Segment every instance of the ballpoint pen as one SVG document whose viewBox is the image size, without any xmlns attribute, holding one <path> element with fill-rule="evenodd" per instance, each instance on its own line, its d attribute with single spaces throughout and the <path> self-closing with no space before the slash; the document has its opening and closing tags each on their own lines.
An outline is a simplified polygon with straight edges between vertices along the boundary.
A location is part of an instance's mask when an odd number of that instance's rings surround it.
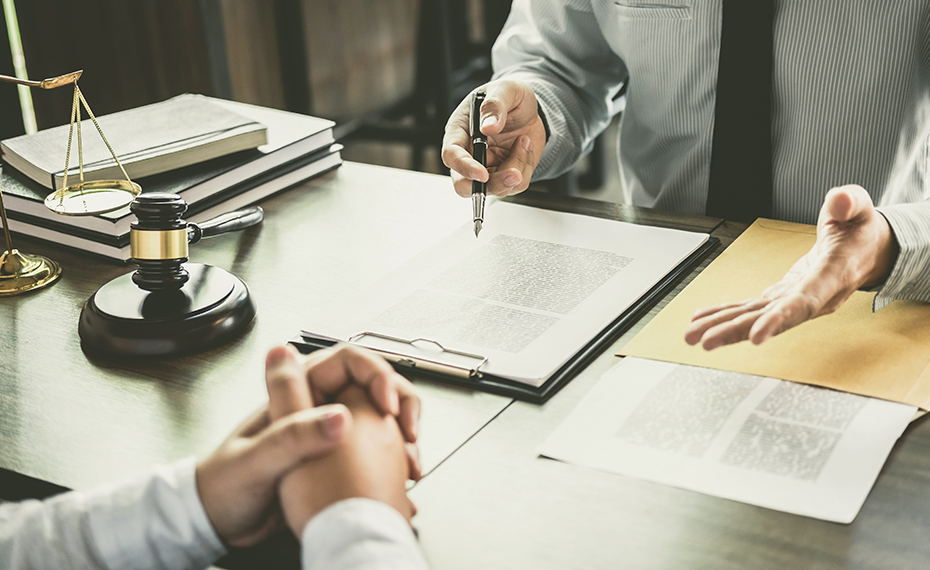
<svg viewBox="0 0 930 570">
<path fill-rule="evenodd" d="M 480 112 L 481 106 L 485 99 L 486 93 L 482 91 L 478 91 L 473 94 L 470 119 L 470 135 L 472 139 L 472 155 L 482 166 L 486 167 L 488 142 L 486 136 L 480 132 L 481 117 Z M 486 183 L 473 180 L 472 185 L 472 196 L 474 231 L 477 238 L 482 228 L 486 195 Z"/>
</svg>

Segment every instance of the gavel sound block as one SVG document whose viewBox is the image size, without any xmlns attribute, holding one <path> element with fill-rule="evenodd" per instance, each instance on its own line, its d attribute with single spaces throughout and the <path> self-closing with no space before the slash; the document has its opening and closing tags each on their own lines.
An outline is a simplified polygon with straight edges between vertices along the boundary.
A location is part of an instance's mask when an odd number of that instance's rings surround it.
<svg viewBox="0 0 930 570">
<path fill-rule="evenodd" d="M 123 356 L 163 356 L 195 352 L 227 342 L 242 333 L 255 316 L 255 308 L 246 286 L 239 278 L 220 268 L 196 263 L 188 263 L 188 245 L 207 237 L 245 228 L 260 222 L 263 216 L 261 208 L 255 207 L 223 215 L 199 225 L 180 219 L 188 207 L 178 195 L 164 193 L 143 193 L 134 200 L 130 208 L 138 219 L 130 228 L 130 255 L 139 268 L 134 273 L 123 275 L 102 286 L 85 304 L 79 320 L 79 334 L 84 352 Z"/>
</svg>

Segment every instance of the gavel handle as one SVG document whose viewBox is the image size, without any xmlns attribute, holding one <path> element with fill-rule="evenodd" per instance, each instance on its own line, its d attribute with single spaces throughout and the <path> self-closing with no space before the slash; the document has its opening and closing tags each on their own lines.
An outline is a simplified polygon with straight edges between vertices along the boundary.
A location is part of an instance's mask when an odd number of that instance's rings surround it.
<svg viewBox="0 0 930 570">
<path fill-rule="evenodd" d="M 188 222 L 188 240 L 191 244 L 196 243 L 203 238 L 210 237 L 229 232 L 241 230 L 260 223 L 263 219 L 263 212 L 262 207 L 254 206 L 221 215 L 199 224 Z"/>
</svg>

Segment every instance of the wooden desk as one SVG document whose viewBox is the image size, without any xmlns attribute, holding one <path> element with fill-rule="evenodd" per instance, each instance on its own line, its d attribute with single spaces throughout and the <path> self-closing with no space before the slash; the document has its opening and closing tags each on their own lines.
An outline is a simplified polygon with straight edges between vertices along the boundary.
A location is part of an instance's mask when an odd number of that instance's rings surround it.
<svg viewBox="0 0 930 570">
<path fill-rule="evenodd" d="M 86 358 L 80 350 L 76 329 L 81 305 L 100 285 L 129 269 L 21 239 L 22 249 L 51 256 L 65 267 L 62 281 L 46 291 L 0 301 L 0 467 L 5 471 L 0 485 L 21 482 L 21 474 L 64 487 L 84 489 L 146 471 L 155 463 L 208 452 L 248 413 L 266 400 L 261 371 L 266 349 L 291 337 L 308 318 L 355 294 L 468 218 L 469 203 L 454 196 L 446 178 L 348 163 L 338 170 L 264 203 L 267 218 L 264 226 L 202 242 L 192 249 L 193 260 L 228 268 L 247 282 L 258 305 L 258 318 L 244 338 L 203 354 L 163 361 L 120 363 Z M 594 567 L 665 568 L 903 567 L 924 564 L 930 553 L 924 538 L 930 527 L 930 431 L 920 423 L 912 427 L 897 447 L 856 523 L 846 526 L 816 521 L 538 458 L 535 450 L 616 359 L 610 349 L 544 406 L 514 403 L 504 398 L 418 381 L 424 404 L 422 451 L 429 475 L 411 491 L 420 511 L 416 521 L 425 551 L 435 568 L 590 568 Z M 522 196 L 519 201 L 535 201 L 553 208 L 711 232 L 727 244 L 744 228 L 704 217 L 678 216 L 576 199 Z M 618 341 L 615 349 L 633 335 L 633 330 Z"/>
<path fill-rule="evenodd" d="M 925 418 L 912 423 L 894 448 L 876 484 L 856 520 L 848 526 L 780 512 L 542 458 L 535 451 L 593 387 L 603 373 L 620 360 L 613 355 L 689 281 L 690 277 L 550 401 L 541 406 L 515 402 L 410 493 L 420 509 L 416 522 L 422 544 L 433 567 L 444 569 L 501 568 L 568 569 L 580 568 L 691 569 L 781 569 L 926 568 L 930 563 L 930 428 Z M 712 232 L 727 246 L 747 226 L 726 222 Z"/>
<path fill-rule="evenodd" d="M 23 239 L 15 240 L 25 251 L 45 254 L 64 266 L 62 280 L 47 290 L 0 301 L 0 468 L 68 488 L 83 489 L 148 471 L 153 464 L 210 452 L 243 418 L 267 401 L 263 369 L 266 350 L 295 336 L 310 317 L 350 298 L 443 235 L 470 219 L 470 205 L 457 197 L 440 177 L 349 163 L 327 175 L 265 202 L 266 223 L 243 232 L 207 239 L 192 247 L 191 260 L 227 268 L 247 282 L 259 314 L 244 338 L 202 354 L 160 361 L 119 362 L 87 358 L 80 349 L 76 326 L 82 305 L 102 284 L 131 269 Z M 508 405 L 511 399 L 421 382 L 420 393 L 424 401 L 421 450 L 425 470 L 431 470 Z M 15 496 L 18 491 L 0 488 L 0 496 Z"/>
</svg>

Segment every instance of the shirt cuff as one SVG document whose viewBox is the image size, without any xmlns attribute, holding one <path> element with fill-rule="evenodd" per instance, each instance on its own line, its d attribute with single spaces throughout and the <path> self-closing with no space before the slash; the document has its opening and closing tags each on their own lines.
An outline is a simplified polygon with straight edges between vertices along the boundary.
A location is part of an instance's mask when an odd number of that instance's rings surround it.
<svg viewBox="0 0 930 570">
<path fill-rule="evenodd" d="M 202 569 L 227 552 L 214 530 L 201 502 L 196 486 L 194 458 L 190 458 L 168 466 L 159 467 L 148 477 L 113 488 L 99 490 L 88 495 L 90 528 L 97 546 L 108 567 L 114 569 Z"/>
<path fill-rule="evenodd" d="M 883 286 L 879 290 L 873 301 L 873 310 L 879 310 L 896 300 L 907 299 L 930 302 L 930 203 L 902 204 L 878 208 L 879 212 L 887 219 L 899 246 L 899 253 L 896 262 Z"/>
<path fill-rule="evenodd" d="M 304 528 L 302 539 L 302 557 L 304 570 L 322 569 L 333 570 L 352 568 L 357 569 L 396 569 L 425 570 L 427 565 L 411 528 L 405 518 L 395 509 L 381 502 L 365 498 L 354 498 L 337 502 L 319 513 Z"/>
<path fill-rule="evenodd" d="M 536 97 L 538 107 L 545 116 L 549 128 L 547 140 L 539 161 L 533 173 L 533 181 L 553 178 L 571 169 L 583 153 L 581 141 L 583 135 L 577 122 L 567 120 L 573 112 L 577 116 L 581 116 L 581 111 L 570 97 L 566 97 L 553 83 L 531 72 L 525 71 L 509 71 L 505 74 L 496 74 L 494 79 L 502 77 L 523 82 L 530 86 Z"/>
<path fill-rule="evenodd" d="M 548 124 L 548 137 L 533 177 L 538 173 L 540 179 L 553 178 L 571 169 L 580 154 L 572 148 L 572 142 L 569 137 L 564 134 L 568 132 L 569 127 L 562 114 L 558 102 L 558 94 L 554 93 L 548 86 L 528 78 L 524 78 L 536 94 L 537 104 L 546 117 Z"/>
</svg>

